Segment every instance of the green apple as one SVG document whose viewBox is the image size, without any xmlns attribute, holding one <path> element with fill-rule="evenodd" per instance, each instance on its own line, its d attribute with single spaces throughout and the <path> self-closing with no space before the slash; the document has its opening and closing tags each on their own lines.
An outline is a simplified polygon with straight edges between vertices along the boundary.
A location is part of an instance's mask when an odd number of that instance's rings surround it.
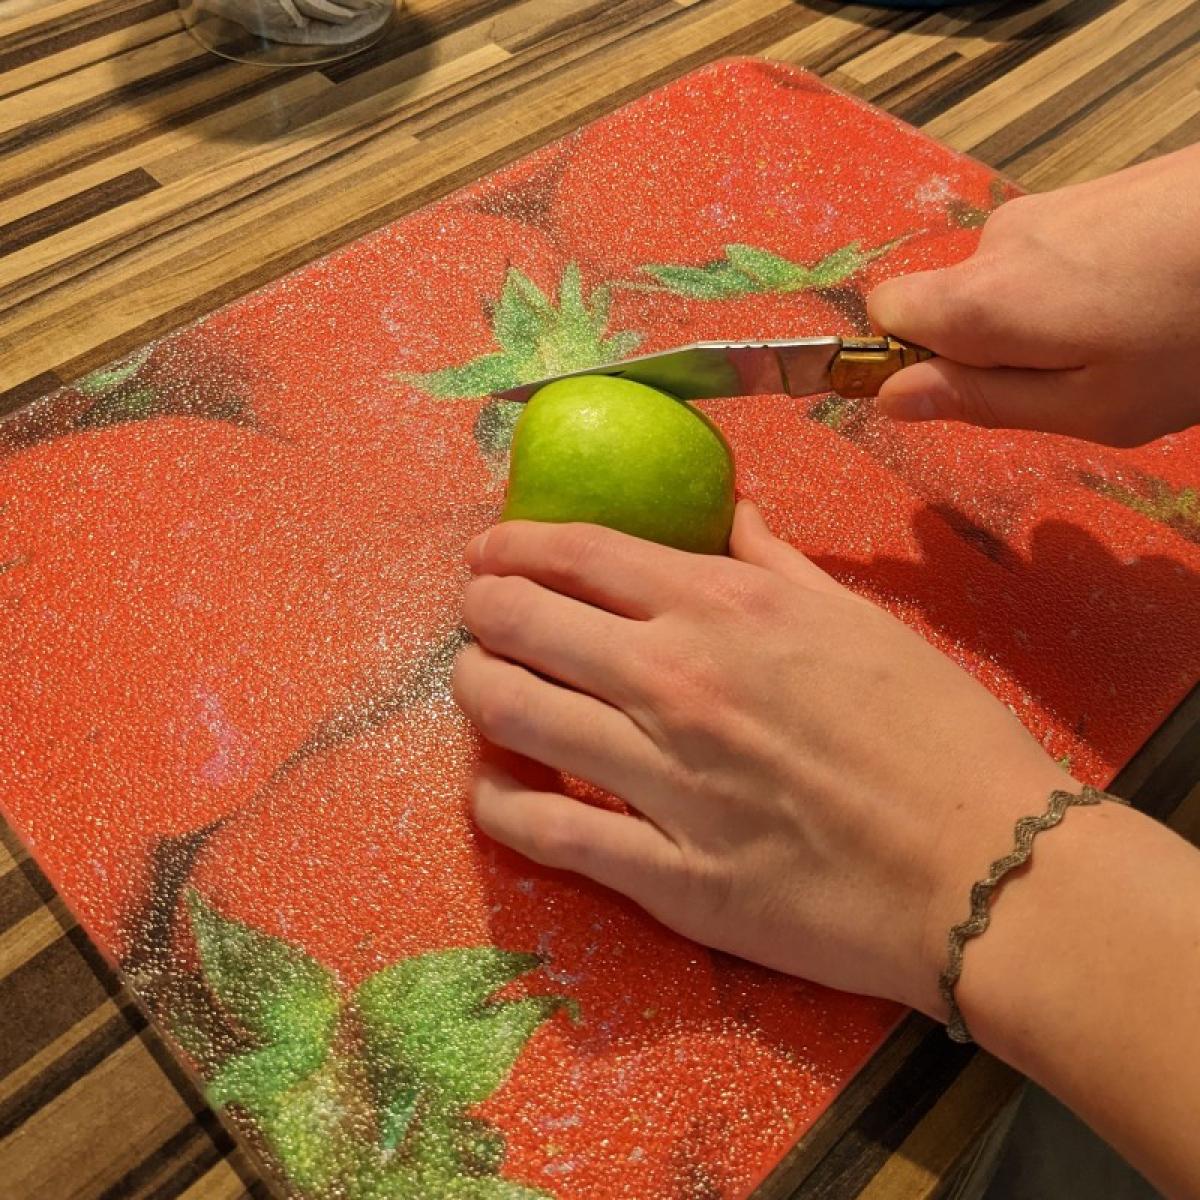
<svg viewBox="0 0 1200 1200">
<path fill-rule="evenodd" d="M 727 549 L 734 508 L 734 468 L 730 448 L 715 425 L 696 408 L 668 394 L 636 382 L 598 375 L 563 379 L 542 387 L 528 402 L 516 422 L 512 443 L 507 498 L 502 519 L 595 523 L 686 551 L 721 554 Z"/>
</svg>

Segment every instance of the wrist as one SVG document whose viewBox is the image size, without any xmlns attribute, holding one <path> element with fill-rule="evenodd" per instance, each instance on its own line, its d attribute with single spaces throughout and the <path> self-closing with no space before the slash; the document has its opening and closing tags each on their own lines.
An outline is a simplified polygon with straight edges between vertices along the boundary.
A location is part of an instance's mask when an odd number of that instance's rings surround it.
<svg viewBox="0 0 1200 1200">
<path fill-rule="evenodd" d="M 979 1044 L 1024 1072 L 1042 1078 L 1047 1054 L 1056 1059 L 1078 1032 L 1077 1009 L 1114 969 L 1125 974 L 1129 964 L 1120 958 L 1114 964 L 1111 949 L 1127 932 L 1137 936 L 1142 919 L 1136 910 L 1145 893 L 1144 881 L 1133 882 L 1154 860 L 1154 846 L 1142 844 L 1170 834 L 1138 812 L 1113 804 L 1069 810 L 1061 825 L 1038 836 L 1030 862 L 1008 877 L 992 899 L 992 922 L 987 932 L 968 946 L 956 1000 Z"/>
<path fill-rule="evenodd" d="M 919 993 L 905 999 L 909 1004 L 944 1024 L 950 1016 L 939 989 L 939 979 L 948 962 L 951 930 L 970 915 L 972 886 L 988 874 L 991 864 L 1013 850 L 1015 825 L 1021 818 L 1044 813 L 1052 793 L 1059 789 L 1078 790 L 1081 786 L 1064 773 L 1060 767 L 1040 752 L 1002 782 L 981 781 L 974 808 L 956 810 L 955 818 L 942 832 L 935 851 L 937 866 L 924 919 L 923 951 Z M 1030 871 L 1032 862 L 1007 874 L 992 898 L 990 913 L 1001 892 Z M 975 946 L 992 935 L 990 928 L 979 937 L 967 942 L 966 961 L 970 961 Z M 1046 831 L 1038 840 L 1057 831 Z"/>
<path fill-rule="evenodd" d="M 1200 993 L 1200 854 L 1184 840 L 1143 814 L 1116 804 L 1069 810 L 1061 825 L 1038 836 L 1030 865 L 995 894 L 990 929 L 968 946 L 956 1000 L 979 1044 L 1052 1092 L 1168 1194 L 1193 1194 L 1200 1183 L 1200 1165 L 1191 1153 L 1191 1116 L 1200 1104 L 1200 1033 L 1196 1021 L 1196 998 Z"/>
</svg>

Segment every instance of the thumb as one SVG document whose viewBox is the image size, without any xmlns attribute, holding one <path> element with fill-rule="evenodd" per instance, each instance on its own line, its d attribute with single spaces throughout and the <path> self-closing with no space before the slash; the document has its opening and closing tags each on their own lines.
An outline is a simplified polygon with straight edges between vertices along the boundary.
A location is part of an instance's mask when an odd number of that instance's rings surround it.
<svg viewBox="0 0 1200 1200">
<path fill-rule="evenodd" d="M 997 365 L 994 355 L 995 332 L 991 327 L 993 313 L 975 300 L 981 293 L 979 259 L 970 259 L 948 268 L 903 275 L 880 283 L 870 294 L 867 301 L 868 314 L 875 329 L 928 348 L 941 356 L 978 366 Z"/>
<path fill-rule="evenodd" d="M 893 419 L 915 421 L 933 419 L 954 420 L 987 427 L 1037 430 L 1081 437 L 1094 436 L 1096 416 L 1084 393 L 1086 385 L 1084 370 L 1049 370 L 972 367 L 938 358 L 904 369 L 885 381 L 877 401 L 882 411 Z"/>
<path fill-rule="evenodd" d="M 748 500 L 742 500 L 737 505 L 730 542 L 730 554 L 736 560 L 765 569 L 807 588 L 821 590 L 840 589 L 840 585 L 800 552 L 771 533 L 756 506 Z"/>
</svg>

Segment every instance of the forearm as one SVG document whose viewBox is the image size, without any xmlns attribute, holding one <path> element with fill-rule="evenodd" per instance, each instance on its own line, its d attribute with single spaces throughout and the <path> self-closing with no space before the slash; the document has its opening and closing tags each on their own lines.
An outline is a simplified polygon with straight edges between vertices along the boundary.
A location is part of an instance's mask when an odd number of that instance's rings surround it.
<svg viewBox="0 0 1200 1200">
<path fill-rule="evenodd" d="M 1200 1109 L 1200 853 L 1164 827 L 1131 810 L 1107 804 L 1101 808 L 1070 810 L 1061 826 L 1038 837 L 1031 865 L 1005 883 L 993 902 L 991 928 L 968 947 L 958 997 L 969 1027 L 982 1045 L 1053 1092 L 1171 1197 L 1200 1196 L 1200 1145 L 1193 1126 Z"/>
</svg>

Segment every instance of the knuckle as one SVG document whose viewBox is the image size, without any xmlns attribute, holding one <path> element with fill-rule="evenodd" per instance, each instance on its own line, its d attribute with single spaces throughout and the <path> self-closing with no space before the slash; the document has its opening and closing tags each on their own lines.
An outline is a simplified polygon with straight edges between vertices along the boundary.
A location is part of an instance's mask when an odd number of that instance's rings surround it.
<svg viewBox="0 0 1200 1200">
<path fill-rule="evenodd" d="M 474 706 L 473 718 L 480 731 L 488 740 L 511 749 L 521 736 L 528 723 L 528 704 L 518 689 L 498 687 L 494 682 L 487 682 L 477 690 Z"/>
<path fill-rule="evenodd" d="M 709 604 L 725 612 L 735 614 L 760 612 L 767 601 L 767 590 L 755 572 L 742 569 L 741 564 L 730 561 L 713 563 L 702 584 L 702 595 Z"/>
<path fill-rule="evenodd" d="M 984 376 L 982 372 L 971 371 L 962 373 L 956 381 L 952 392 L 953 402 L 958 410 L 956 414 L 960 419 L 982 427 L 994 428 L 1002 424 L 992 401 L 983 384 Z"/>
<path fill-rule="evenodd" d="M 523 622 L 523 612 L 528 601 L 529 582 L 519 577 L 489 577 L 476 580 L 469 587 L 464 614 L 471 629 L 485 641 L 508 643 L 519 631 Z"/>
<path fill-rule="evenodd" d="M 549 555 L 551 571 L 558 582 L 572 584 L 579 581 L 600 552 L 603 538 L 603 531 L 596 527 L 584 524 L 572 523 L 555 527 Z"/>
<path fill-rule="evenodd" d="M 586 857 L 588 847 L 586 838 L 582 836 L 580 823 L 570 809 L 550 805 L 540 814 L 537 824 L 529 833 L 531 857 L 544 865 L 579 865 Z"/>
<path fill-rule="evenodd" d="M 676 664 L 662 679 L 657 706 L 658 717 L 664 729 L 674 736 L 685 740 L 710 739 L 720 732 L 724 710 L 723 691 L 719 677 L 701 661 Z"/>
</svg>

